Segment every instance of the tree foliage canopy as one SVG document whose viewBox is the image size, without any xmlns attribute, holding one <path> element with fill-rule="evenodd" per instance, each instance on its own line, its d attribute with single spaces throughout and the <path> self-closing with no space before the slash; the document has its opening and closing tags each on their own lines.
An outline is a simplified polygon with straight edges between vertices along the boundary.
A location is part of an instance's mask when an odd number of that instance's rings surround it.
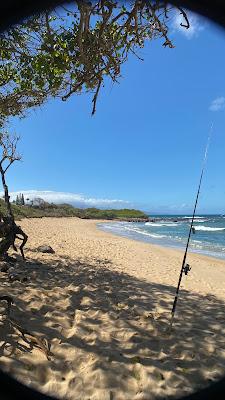
<svg viewBox="0 0 225 400">
<path fill-rule="evenodd" d="M 2 124 L 12 115 L 22 116 L 29 108 L 40 105 L 50 97 L 59 97 L 63 100 L 67 99 L 74 93 L 93 92 L 93 104 L 92 113 L 95 112 L 98 93 L 106 78 L 110 78 L 113 82 L 117 82 L 121 72 L 121 66 L 127 59 L 130 53 L 136 54 L 137 49 L 143 47 L 146 40 L 152 40 L 158 38 L 163 38 L 163 46 L 170 48 L 174 47 L 168 35 L 170 16 L 174 8 L 164 1 L 136 0 L 132 3 L 123 3 L 110 0 L 95 0 L 91 2 L 78 0 L 67 8 L 63 7 L 37 15 L 12 28 L 0 36 L 0 94 L 1 120 Z M 181 25 L 186 29 L 190 28 L 186 12 L 179 7 L 178 11 L 183 15 L 183 21 Z"/>
</svg>

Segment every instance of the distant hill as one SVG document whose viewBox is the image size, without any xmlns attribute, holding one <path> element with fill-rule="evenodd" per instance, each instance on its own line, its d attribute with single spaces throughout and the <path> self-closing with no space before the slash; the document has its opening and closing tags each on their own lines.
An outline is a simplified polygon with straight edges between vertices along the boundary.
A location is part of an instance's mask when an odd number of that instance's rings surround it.
<svg viewBox="0 0 225 400">
<path fill-rule="evenodd" d="M 123 209 L 117 210 L 113 209 L 107 210 L 102 210 L 95 208 L 85 208 L 87 209 L 76 208 L 71 205 L 67 204 L 61 204 L 57 205 L 52 203 L 51 204 L 44 201 L 37 205 L 24 205 L 22 206 L 11 203 L 14 215 L 17 220 L 25 218 L 57 217 L 76 217 L 84 219 L 103 219 L 110 220 L 133 221 L 148 221 L 148 216 L 143 212 L 138 210 L 132 209 Z M 0 211 L 4 216 L 6 213 L 6 209 L 4 200 L 0 199 Z"/>
</svg>

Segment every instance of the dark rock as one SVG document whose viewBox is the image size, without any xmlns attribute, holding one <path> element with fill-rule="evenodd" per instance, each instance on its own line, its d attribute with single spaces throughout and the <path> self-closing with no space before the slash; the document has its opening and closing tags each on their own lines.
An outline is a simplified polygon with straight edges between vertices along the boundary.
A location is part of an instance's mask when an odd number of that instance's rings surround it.
<svg viewBox="0 0 225 400">
<path fill-rule="evenodd" d="M 3 272 L 5 273 L 8 272 L 9 267 L 6 263 L 5 265 L 2 265 L 0 269 L 2 273 Z"/>
<path fill-rule="evenodd" d="M 9 277 L 9 279 L 11 282 L 20 281 L 20 276 L 17 274 L 10 274 Z"/>
<path fill-rule="evenodd" d="M 149 222 L 149 218 L 127 218 L 123 217 L 125 218 L 115 218 L 115 220 L 117 220 L 127 222 L 133 222 L 138 223 Z"/>
<path fill-rule="evenodd" d="M 22 283 L 24 283 L 28 281 L 28 280 L 27 276 L 20 276 L 20 275 L 15 273 L 11 273 L 9 276 L 9 280 L 12 282 L 18 281 Z"/>
<path fill-rule="evenodd" d="M 14 263 L 18 260 L 16 258 L 9 256 L 7 253 L 5 254 L 0 257 L 0 261 L 12 263 Z"/>
<path fill-rule="evenodd" d="M 43 245 L 41 247 L 40 245 L 37 249 L 38 252 L 47 253 L 54 254 L 55 252 L 52 248 L 51 246 Z"/>
</svg>

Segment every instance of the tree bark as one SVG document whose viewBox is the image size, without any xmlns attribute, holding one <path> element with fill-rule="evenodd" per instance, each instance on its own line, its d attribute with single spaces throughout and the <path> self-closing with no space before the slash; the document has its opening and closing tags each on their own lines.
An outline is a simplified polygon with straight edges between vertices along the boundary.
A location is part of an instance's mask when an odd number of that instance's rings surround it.
<svg viewBox="0 0 225 400">
<path fill-rule="evenodd" d="M 10 198 L 7 185 L 5 179 L 5 171 L 2 166 L 2 163 L 0 163 L 0 171 L 2 180 L 2 184 L 4 189 L 4 197 L 7 209 L 8 217 L 2 217 L 3 221 L 0 224 L 0 236 L 3 238 L 0 242 L 0 258 L 7 259 L 8 255 L 8 251 L 11 246 L 17 251 L 15 244 L 16 237 L 17 238 L 23 241 L 20 247 L 20 251 L 23 258 L 25 258 L 24 255 L 23 248 L 27 241 L 28 237 L 19 226 L 16 225 L 10 202 Z M 21 234 L 22 238 L 16 236 Z"/>
<path fill-rule="evenodd" d="M 8 190 L 8 187 L 5 180 L 5 174 L 1 162 L 0 164 L 0 171 L 2 180 L 2 184 L 4 189 L 4 197 L 8 213 L 8 214 L 14 221 L 14 217 L 12 211 L 10 202 L 10 198 Z"/>
</svg>

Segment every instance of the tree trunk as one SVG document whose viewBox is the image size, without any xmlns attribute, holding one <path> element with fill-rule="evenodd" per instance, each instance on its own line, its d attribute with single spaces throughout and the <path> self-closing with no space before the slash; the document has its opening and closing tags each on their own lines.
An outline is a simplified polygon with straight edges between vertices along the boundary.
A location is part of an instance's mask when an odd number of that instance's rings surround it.
<svg viewBox="0 0 225 400">
<path fill-rule="evenodd" d="M 0 259 L 6 259 L 8 255 L 7 253 L 9 249 L 14 243 L 14 241 L 12 235 L 10 235 L 8 236 L 3 238 L 0 243 Z"/>
<path fill-rule="evenodd" d="M 5 179 L 5 172 L 0 162 L 0 171 L 2 180 L 2 184 L 4 189 L 4 197 L 7 209 L 7 217 L 2 217 L 3 221 L 4 222 L 0 222 L 0 236 L 3 238 L 0 242 L 0 258 L 7 259 L 8 255 L 8 251 L 11 246 L 17 251 L 15 244 L 16 237 L 17 238 L 23 241 L 20 247 L 21 254 L 24 259 L 24 255 L 23 248 L 27 241 L 28 237 L 19 226 L 16 225 L 10 202 L 10 198 L 7 185 Z M 22 238 L 17 236 L 18 235 L 22 236 Z"/>
<path fill-rule="evenodd" d="M 8 190 L 8 187 L 5 180 L 5 174 L 1 164 L 0 165 L 0 171 L 2 180 L 2 184 L 4 189 L 4 197 L 7 209 L 8 215 L 9 216 L 14 220 L 14 217 L 12 211 L 10 202 L 10 198 Z"/>
</svg>

